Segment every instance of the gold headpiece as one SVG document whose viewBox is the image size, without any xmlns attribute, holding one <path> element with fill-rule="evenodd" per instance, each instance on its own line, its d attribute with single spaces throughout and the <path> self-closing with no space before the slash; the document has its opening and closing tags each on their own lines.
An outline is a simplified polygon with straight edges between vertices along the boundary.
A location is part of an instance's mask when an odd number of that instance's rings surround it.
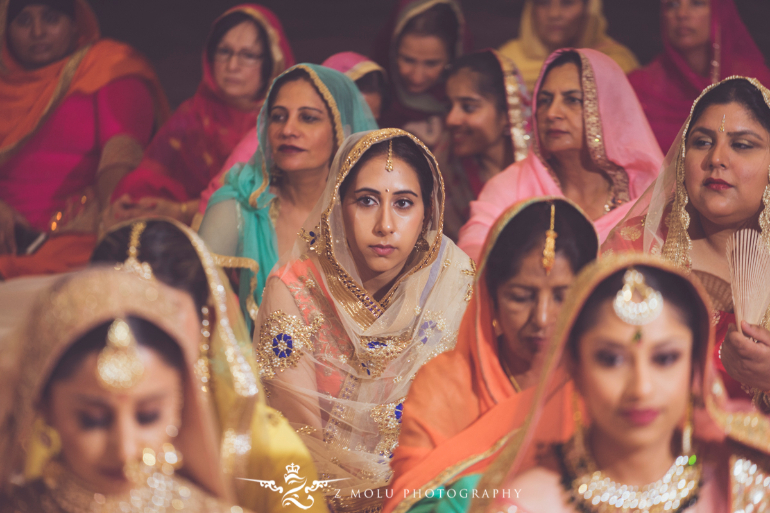
<svg viewBox="0 0 770 513">
<path fill-rule="evenodd" d="M 139 358 L 136 341 L 128 325 L 125 320 L 118 318 L 110 326 L 107 337 L 107 344 L 99 355 L 97 362 L 97 376 L 100 382 L 106 388 L 121 391 L 131 388 L 136 385 L 144 373 L 144 366 Z"/>
<path fill-rule="evenodd" d="M 726 115 L 723 115 L 723 118 L 721 122 L 720 126 L 718 130 L 723 133 L 725 132 L 725 125 Z"/>
<path fill-rule="evenodd" d="M 116 265 L 116 269 L 123 270 L 136 274 L 145 279 L 150 280 L 154 278 L 151 266 L 146 262 L 140 262 L 138 259 L 138 250 L 140 246 L 140 237 L 146 227 L 146 222 L 141 221 L 133 224 L 129 242 L 128 255 L 127 259 L 121 264 Z"/>
<path fill-rule="evenodd" d="M 544 248 L 543 250 L 542 265 L 547 275 L 549 275 L 555 263 L 555 241 L 558 236 L 557 232 L 554 230 L 555 224 L 555 203 L 551 203 L 550 229 L 546 231 L 546 238 Z"/>
<path fill-rule="evenodd" d="M 661 293 L 648 286 L 645 281 L 644 275 L 631 267 L 624 273 L 624 284 L 621 290 L 617 293 L 613 303 L 614 310 L 620 319 L 629 324 L 639 326 L 650 323 L 660 315 L 663 307 L 663 299 Z M 641 296 L 641 301 L 634 301 L 634 292 Z"/>
<path fill-rule="evenodd" d="M 393 154 L 393 141 L 391 138 L 389 141 L 388 154 L 385 167 L 385 170 L 389 172 L 393 171 L 392 152 Z"/>
</svg>

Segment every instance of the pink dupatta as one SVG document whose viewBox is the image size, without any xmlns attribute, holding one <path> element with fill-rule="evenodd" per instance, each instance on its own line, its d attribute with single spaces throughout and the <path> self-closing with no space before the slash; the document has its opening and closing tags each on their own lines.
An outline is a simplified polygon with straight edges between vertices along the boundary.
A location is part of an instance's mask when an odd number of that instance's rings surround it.
<svg viewBox="0 0 770 513">
<path fill-rule="evenodd" d="M 656 178 L 663 160 L 662 154 L 634 92 L 620 67 L 610 57 L 592 49 L 578 49 L 582 64 L 582 80 L 584 99 L 584 118 L 585 134 L 591 158 L 612 180 L 615 197 L 624 203 L 594 222 L 602 243 L 614 226 L 623 219 L 635 201 Z M 533 131 L 534 143 L 525 159 L 515 163 L 488 181 L 477 200 L 471 203 L 471 218 L 460 231 L 458 246 L 476 261 L 480 255 L 483 243 L 493 223 L 505 209 L 518 202 L 536 196 L 564 196 L 556 176 L 540 153 L 536 117 L 537 103 L 533 101 Z M 568 49 L 562 49 L 551 54 L 544 64 L 543 70 L 556 58 Z M 532 98 L 536 97 L 543 79 L 542 70 Z"/>
</svg>

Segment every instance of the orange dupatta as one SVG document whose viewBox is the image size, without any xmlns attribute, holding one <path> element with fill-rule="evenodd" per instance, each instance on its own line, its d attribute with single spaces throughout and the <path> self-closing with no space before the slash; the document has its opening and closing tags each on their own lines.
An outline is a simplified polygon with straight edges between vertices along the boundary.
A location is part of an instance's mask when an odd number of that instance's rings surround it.
<svg viewBox="0 0 770 513">
<path fill-rule="evenodd" d="M 455 349 L 438 356 L 419 370 L 404 404 L 399 441 L 391 463 L 394 476 L 383 513 L 406 512 L 430 490 L 449 483 L 464 475 L 481 472 L 491 463 L 498 452 L 525 421 L 528 410 L 519 406 L 531 403 L 534 387 L 517 393 L 499 360 L 497 342 L 492 323 L 495 307 L 486 286 L 485 268 L 486 262 L 502 231 L 519 213 L 532 204 L 547 201 L 575 205 L 564 197 L 538 197 L 522 201 L 507 209 L 494 224 L 486 239 L 472 297 L 463 317 Z M 549 396 L 548 405 L 571 413 L 571 383 L 561 386 L 568 378 L 566 372 L 559 370 L 565 374 L 559 381 L 558 395 Z M 562 430 L 572 430 L 572 425 L 565 425 Z M 594 233 L 598 254 L 598 234 Z"/>
<path fill-rule="evenodd" d="M 0 36 L 2 43 L 0 58 L 0 164 L 6 162 L 44 123 L 49 115 L 71 94 L 92 94 L 109 83 L 122 77 L 135 76 L 146 81 L 154 96 L 157 124 L 168 118 L 169 108 L 165 95 L 150 64 L 132 48 L 116 41 L 101 39 L 97 18 L 85 0 L 75 0 L 75 22 L 78 28 L 79 37 L 76 51 L 66 58 L 37 70 L 27 70 L 15 61 L 7 45 L 6 30 L 7 22 L 6 17 L 9 0 L 0 0 Z"/>
</svg>

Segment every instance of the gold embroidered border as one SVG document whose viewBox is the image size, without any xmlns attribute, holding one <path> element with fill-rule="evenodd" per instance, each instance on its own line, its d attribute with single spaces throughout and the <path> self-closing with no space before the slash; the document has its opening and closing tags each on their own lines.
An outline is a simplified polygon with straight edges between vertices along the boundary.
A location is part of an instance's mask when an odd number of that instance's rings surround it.
<svg viewBox="0 0 770 513">
<path fill-rule="evenodd" d="M 630 201 L 628 175 L 624 169 L 608 159 L 605 148 L 598 98 L 596 80 L 592 65 L 586 56 L 578 52 L 581 59 L 582 76 L 581 80 L 583 92 L 585 137 L 592 161 L 601 169 L 607 173 L 612 183 L 614 198 L 619 202 L 624 203 Z"/>
<path fill-rule="evenodd" d="M 342 402 L 352 400 L 359 390 L 360 384 L 360 379 L 349 373 L 343 382 L 338 398 L 330 398 L 333 404 L 329 419 L 325 428 L 324 427 L 323 441 L 330 445 L 344 450 L 348 448 L 351 429 L 349 422 L 352 413 L 351 409 L 343 405 Z"/>
<path fill-rule="evenodd" d="M 514 160 L 518 162 L 526 158 L 528 152 L 530 136 L 526 132 L 526 120 L 523 112 L 524 102 L 517 77 L 517 72 L 515 64 L 509 59 L 495 50 L 489 50 L 499 62 L 504 78 L 504 84 L 506 95 L 507 114 L 511 132 L 511 138 L 514 154 Z"/>
<path fill-rule="evenodd" d="M 259 264 L 251 258 L 245 257 L 226 256 L 217 254 L 212 254 L 213 262 L 220 267 L 249 269 L 253 272 L 250 282 L 250 289 L 248 297 L 246 299 L 246 305 L 250 318 L 255 322 L 257 318 L 258 310 L 254 296 L 257 285 L 257 274 L 259 270 Z"/>
<path fill-rule="evenodd" d="M 260 11 L 248 6 L 236 8 L 227 12 L 242 12 L 254 18 L 261 26 L 267 35 L 273 60 L 273 69 L 271 75 L 272 80 L 282 73 L 285 68 L 285 57 L 280 47 L 280 39 L 278 34 L 274 27 L 268 21 Z"/>
<path fill-rule="evenodd" d="M 321 216 L 320 225 L 321 249 L 318 254 L 330 291 L 360 328 L 364 330 L 371 326 L 385 311 L 394 293 L 402 282 L 417 271 L 430 265 L 435 261 L 442 241 L 444 193 L 444 185 L 436 158 L 420 140 L 402 129 L 390 128 L 374 131 L 362 138 L 352 149 L 341 166 L 329 204 Z M 330 219 L 333 210 L 339 199 L 339 187 L 363 154 L 373 145 L 396 137 L 408 137 L 423 150 L 434 169 L 434 179 L 437 183 L 434 188 L 438 187 L 438 202 L 439 218 L 436 227 L 436 237 L 427 252 L 417 254 L 417 264 L 411 266 L 410 270 L 400 277 L 394 284 L 381 302 L 377 302 L 362 290 L 339 263 L 334 252 L 334 243 L 331 232 Z"/>
<path fill-rule="evenodd" d="M 392 513 L 406 513 L 417 502 L 418 502 L 427 490 L 433 490 L 452 481 L 463 471 L 481 461 L 488 458 L 501 449 L 517 431 L 514 431 L 505 435 L 496 442 L 488 450 L 465 459 L 447 468 L 436 477 L 420 488 L 420 493 L 416 498 L 414 492 L 398 504 Z"/>
<path fill-rule="evenodd" d="M 355 81 L 372 72 L 381 72 L 386 79 L 387 77 L 387 73 L 381 66 L 374 62 L 367 60 L 358 63 L 345 73 L 346 76 L 355 82 Z"/>
</svg>

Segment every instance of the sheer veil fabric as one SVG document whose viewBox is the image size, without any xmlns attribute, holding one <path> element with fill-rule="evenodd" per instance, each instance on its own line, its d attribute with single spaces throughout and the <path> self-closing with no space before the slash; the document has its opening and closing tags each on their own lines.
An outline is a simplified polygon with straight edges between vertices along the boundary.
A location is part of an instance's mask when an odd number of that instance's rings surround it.
<svg viewBox="0 0 770 513">
<path fill-rule="evenodd" d="M 385 129 L 351 135 L 337 152 L 323 196 L 309 217 L 291 252 L 283 257 L 269 278 L 257 321 L 254 341 L 270 405 L 281 411 L 298 431 L 309 448 L 322 479 L 341 479 L 331 486 L 340 490 L 339 498 L 331 501 L 332 510 L 356 511 L 366 506 L 350 496 L 386 486 L 391 476 L 389 461 L 398 439 L 403 400 L 419 367 L 438 354 L 455 346 L 459 322 L 470 295 L 475 264 L 442 233 L 444 195 L 442 179 L 435 158 L 417 138 L 399 129 Z M 415 249 L 397 281 L 381 301 L 374 300 L 366 293 L 346 240 L 338 187 L 358 160 L 373 144 L 398 137 L 408 137 L 420 148 L 432 168 L 434 181 L 426 250 Z"/>
</svg>

